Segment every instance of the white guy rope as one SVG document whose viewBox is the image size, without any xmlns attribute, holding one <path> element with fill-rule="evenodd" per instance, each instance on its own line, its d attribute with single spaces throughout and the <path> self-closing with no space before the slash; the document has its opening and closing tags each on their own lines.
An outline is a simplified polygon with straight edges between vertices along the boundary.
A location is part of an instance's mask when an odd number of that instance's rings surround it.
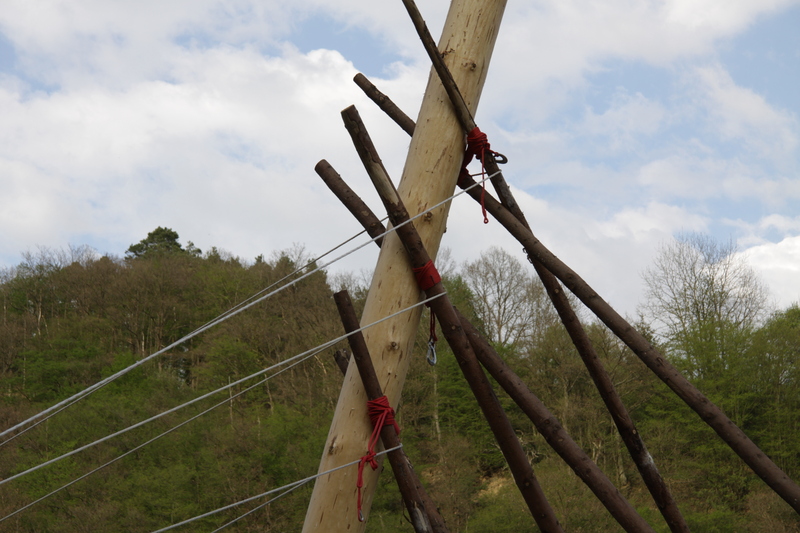
<svg viewBox="0 0 800 533">
<path fill-rule="evenodd" d="M 267 368 L 200 396 L 185 403 L 167 410 L 143 421 L 137 423 L 90 443 L 75 449 L 60 456 L 39 464 L 24 471 L 0 480 L 1 485 L 45 467 L 123 434 L 177 411 L 183 408 L 226 390 L 253 378 L 264 374 L 278 367 L 307 358 L 325 349 L 330 347 L 352 335 L 417 307 L 425 304 L 445 294 L 444 292 L 424 300 L 343 335 Z"/>
<path fill-rule="evenodd" d="M 59 492 L 69 487 L 144 447 L 208 413 L 213 410 L 221 406 L 228 404 L 232 399 L 236 398 L 265 383 L 269 380 L 305 361 L 320 352 L 314 352 L 277 372 L 231 396 L 207 409 L 172 427 L 143 443 L 112 459 L 100 466 L 63 485 L 47 494 L 1 518 L 0 523 L 47 499 Z"/>
<path fill-rule="evenodd" d="M 269 293 L 262 296 L 199 328 L 164 348 L 152 354 L 64 400 L 34 415 L 10 428 L 0 432 L 0 438 L 5 436 L 41 417 L 49 414 L 48 418 L 91 394 L 125 374 L 158 356 L 176 347 L 197 335 L 253 306 L 270 297 L 298 283 L 302 280 L 367 246 L 379 238 L 383 237 L 446 203 L 451 201 L 462 194 L 492 178 L 501 172 L 490 175 L 421 212 L 398 225 L 391 228 L 332 260 L 309 271 L 305 274 Z M 7 439 L 3 444 L 11 440 Z"/>
<path fill-rule="evenodd" d="M 194 517 L 161 529 L 151 532 L 154 533 L 162 533 L 207 517 L 212 515 L 232 508 L 244 504 L 285 489 L 298 487 L 323 476 L 344 468 L 358 464 L 362 460 L 360 459 L 351 462 L 286 485 L 226 506 Z M 378 456 L 403 448 L 402 444 L 397 446 L 374 454 Z"/>
</svg>

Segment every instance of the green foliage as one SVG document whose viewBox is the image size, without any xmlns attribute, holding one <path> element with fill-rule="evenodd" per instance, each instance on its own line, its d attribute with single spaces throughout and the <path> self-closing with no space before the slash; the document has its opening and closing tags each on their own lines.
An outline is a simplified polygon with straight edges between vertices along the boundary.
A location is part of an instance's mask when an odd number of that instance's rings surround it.
<svg viewBox="0 0 800 533">
<path fill-rule="evenodd" d="M 239 396 L 255 379 L 1 487 L 0 516 L 5 515 L 219 402 L 218 408 L 59 493 L 9 521 L 6 531 L 150 531 L 309 476 L 316 471 L 342 380 L 331 356 L 337 346 Z M 252 264 L 215 247 L 203 255 L 190 243 L 183 249 L 174 231 L 160 227 L 130 251 L 128 260 L 98 257 L 78 248 L 65 252 L 42 250 L 0 277 L 0 297 L 4 304 L 0 330 L 0 418 L 5 428 L 170 344 L 308 262 L 301 248 L 261 256 Z M 331 298 L 332 289 L 351 288 L 357 309 L 362 309 L 366 289 L 353 276 L 334 280 L 321 271 L 131 372 L 1 449 L 0 478 L 9 476 L 276 363 L 341 334 L 341 325 Z M 452 531 L 537 531 L 452 353 L 440 334 L 437 367 L 425 363 L 428 323 L 425 311 L 398 413 L 405 450 Z M 601 324 L 586 323 L 587 332 L 694 531 L 799 531 L 796 514 L 762 484 L 683 403 Z M 800 352 L 800 309 L 794 307 L 742 327 L 723 321 L 697 321 L 664 344 L 663 352 L 718 404 L 792 477 L 800 476 Z M 523 300 L 527 321 L 495 348 L 544 402 L 573 437 L 657 531 L 667 531 L 626 452 L 566 332 L 547 309 L 541 294 L 528 283 Z M 618 527 L 592 494 L 548 446 L 520 410 L 496 387 L 497 393 L 561 523 L 570 531 L 619 531 Z M 301 528 L 311 484 L 240 521 L 236 531 L 292 531 Z M 369 516 L 368 531 L 411 531 L 394 479 L 384 472 Z M 451 268 L 445 280 L 449 298 L 484 332 L 488 324 L 469 279 Z M 256 502 L 205 519 L 186 530 L 213 530 L 261 502 Z"/>
<path fill-rule="evenodd" d="M 126 252 L 126 257 L 133 258 L 149 257 L 186 252 L 178 242 L 179 234 L 172 229 L 158 226 L 155 230 L 148 233 L 147 237 L 136 244 L 132 244 Z M 191 251 L 193 255 L 199 254 L 199 251 L 190 243 Z"/>
</svg>

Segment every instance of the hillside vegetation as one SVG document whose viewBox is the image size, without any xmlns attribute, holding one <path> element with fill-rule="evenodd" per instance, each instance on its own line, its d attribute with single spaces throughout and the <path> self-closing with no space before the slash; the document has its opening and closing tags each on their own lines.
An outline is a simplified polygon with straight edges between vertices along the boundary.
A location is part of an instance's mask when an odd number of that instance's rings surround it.
<svg viewBox="0 0 800 533">
<path fill-rule="evenodd" d="M 11 513 L 213 406 L 220 406 L 1 523 L 0 532 L 149 532 L 315 474 L 343 377 L 332 357 L 340 342 L 267 381 L 257 377 L 72 456 L 0 486 L 0 518 Z M 255 294 L 306 265 L 302 250 L 287 250 L 248 262 L 216 249 L 203 253 L 190 243 L 182 247 L 174 231 L 160 227 L 128 250 L 125 259 L 98 255 L 86 247 L 26 254 L 24 262 L 0 276 L 0 428 L 5 429 L 171 344 Z M 800 308 L 769 311 L 762 289 L 730 250 L 695 235 L 666 246 L 645 278 L 648 288 L 639 325 L 677 366 L 713 400 L 793 479 L 800 479 Z M 360 310 L 367 292 L 351 275 L 331 278 L 321 271 L 154 358 L 0 448 L 0 477 L 6 478 L 306 351 L 343 334 L 331 293 L 346 287 Z M 530 269 L 500 249 L 490 249 L 474 262 L 443 269 L 450 298 L 480 326 L 507 361 L 556 415 L 567 430 L 657 531 L 667 531 L 579 358 Z M 613 335 L 583 313 L 586 328 L 690 526 L 697 532 L 800 532 L 799 517 L 762 482 Z M 425 362 L 427 320 L 425 315 L 398 414 L 405 448 L 452 531 L 537 531 L 453 357 L 442 340 L 438 344 L 438 365 Z M 619 527 L 507 397 L 498 391 L 546 494 L 567 531 L 620 531 Z M 309 484 L 240 520 L 230 531 L 300 531 L 311 489 Z M 389 469 L 381 476 L 367 531 L 412 531 Z M 266 500 L 260 500 L 204 519 L 177 531 L 212 531 Z"/>
</svg>

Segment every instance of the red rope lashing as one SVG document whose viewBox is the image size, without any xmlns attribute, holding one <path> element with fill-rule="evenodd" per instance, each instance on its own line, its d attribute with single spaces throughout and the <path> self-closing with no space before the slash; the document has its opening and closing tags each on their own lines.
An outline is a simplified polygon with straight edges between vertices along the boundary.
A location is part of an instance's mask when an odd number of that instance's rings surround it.
<svg viewBox="0 0 800 533">
<path fill-rule="evenodd" d="M 420 288 L 424 291 L 426 291 L 441 281 L 441 277 L 434 265 L 432 261 L 429 261 L 421 267 L 415 268 L 412 269 L 417 282 Z"/>
<path fill-rule="evenodd" d="M 487 151 L 491 152 L 487 136 L 477 126 L 467 134 L 467 145 L 459 177 L 459 181 L 466 177 L 470 176 L 467 167 L 473 157 L 482 162 L 481 176 L 486 175 L 485 167 L 483 164 L 485 154 Z M 481 199 L 481 206 L 485 225 L 489 222 L 485 206 L 485 196 L 486 186 L 484 181 L 482 186 Z"/>
<path fill-rule="evenodd" d="M 376 458 L 375 449 L 383 427 L 387 425 L 393 425 L 397 433 L 400 434 L 400 429 L 394 418 L 394 410 L 390 405 L 387 397 L 385 395 L 367 402 L 368 414 L 373 426 L 373 431 L 369 441 L 367 454 L 362 457 L 359 463 L 358 471 L 357 484 L 358 491 L 357 502 L 358 515 L 359 521 L 363 522 L 362 503 L 363 471 L 365 464 L 369 463 L 373 470 L 377 469 L 378 465 Z"/>
</svg>

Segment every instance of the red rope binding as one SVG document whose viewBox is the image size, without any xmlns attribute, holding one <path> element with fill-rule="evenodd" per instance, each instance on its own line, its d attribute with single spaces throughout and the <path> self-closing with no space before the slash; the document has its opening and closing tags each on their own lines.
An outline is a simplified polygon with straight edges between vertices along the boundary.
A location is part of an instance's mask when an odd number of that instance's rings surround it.
<svg viewBox="0 0 800 533">
<path fill-rule="evenodd" d="M 490 150 L 490 145 L 486 134 L 484 133 L 477 126 L 467 134 L 467 145 L 459 177 L 459 180 L 470 176 L 467 167 L 473 157 L 482 162 L 481 176 L 486 174 L 485 168 L 483 164 L 484 157 L 486 152 L 494 152 Z M 486 186 L 484 181 L 482 188 L 481 199 L 481 206 L 485 225 L 489 222 L 485 206 L 485 196 Z"/>
<path fill-rule="evenodd" d="M 359 521 L 363 522 L 362 503 L 363 472 L 365 464 L 369 463 L 373 470 L 377 469 L 378 464 L 375 458 L 375 447 L 380 437 L 380 433 L 384 426 L 393 425 L 397 433 L 400 434 L 400 429 L 394 418 L 394 410 L 390 405 L 387 397 L 385 395 L 367 402 L 368 414 L 373 426 L 373 431 L 369 441 L 367 454 L 361 458 L 358 469 L 357 486 L 358 490 L 357 505 Z"/>
<path fill-rule="evenodd" d="M 421 267 L 413 268 L 414 275 L 419 286 L 424 291 L 426 291 L 441 281 L 441 277 L 431 259 L 426 264 Z"/>
</svg>

